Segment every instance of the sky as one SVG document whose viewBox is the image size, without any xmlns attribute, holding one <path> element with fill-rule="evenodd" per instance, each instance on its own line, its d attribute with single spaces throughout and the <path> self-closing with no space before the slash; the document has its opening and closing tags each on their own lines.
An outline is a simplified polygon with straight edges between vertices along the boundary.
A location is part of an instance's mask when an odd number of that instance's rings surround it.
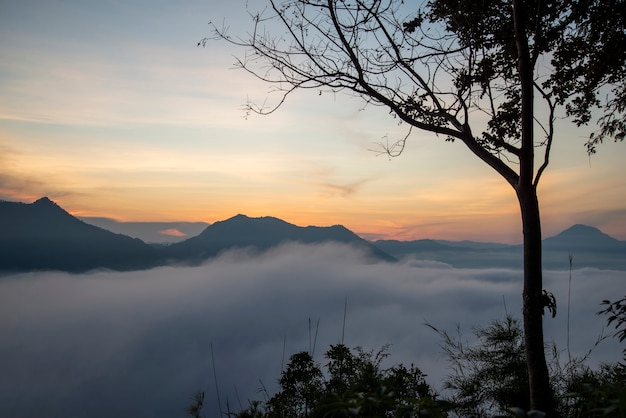
<svg viewBox="0 0 626 418">
<path fill-rule="evenodd" d="M 54 272 L 24 273 L 0 278 L 0 416 L 20 418 L 37 416 L 90 417 L 132 416 L 137 417 L 183 417 L 197 390 L 206 391 L 206 416 L 218 416 L 217 394 L 235 410 L 250 399 L 262 400 L 261 384 L 273 395 L 280 372 L 290 355 L 313 348 L 314 358 L 324 365 L 323 352 L 342 340 L 347 346 L 376 351 L 389 343 L 387 367 L 395 364 L 414 365 L 427 374 L 427 382 L 439 392 L 450 366 L 440 347 L 441 339 L 425 322 L 454 336 L 458 325 L 462 338 L 473 344 L 472 331 L 508 314 L 521 318 L 521 269 L 456 269 L 442 263 L 410 259 L 400 263 L 367 264 L 364 255 L 350 247 L 337 244 L 309 246 L 290 244 L 253 258 L 242 250 L 229 252 L 198 267 L 169 267 L 125 273 L 101 271 L 78 275 Z M 606 324 L 606 317 L 597 315 L 602 299 L 613 300 L 624 291 L 624 271 L 573 269 L 569 290 L 569 271 L 545 271 L 543 285 L 557 297 L 557 318 L 545 318 L 545 342 L 556 345 L 561 363 L 567 360 L 568 310 L 570 323 L 569 353 L 576 358 L 591 350 Z M 587 365 L 620 361 L 623 347 L 616 338 L 607 338 L 592 351 Z M 605 336 L 613 329 L 604 328 Z"/>
<path fill-rule="evenodd" d="M 76 216 L 105 217 L 119 221 L 216 222 L 241 213 L 251 216 L 275 216 L 300 226 L 342 224 L 365 238 L 476 240 L 521 243 L 521 224 L 514 192 L 500 177 L 476 159 L 459 143 L 446 143 L 440 138 L 414 131 L 402 156 L 391 159 L 372 151 L 378 142 L 402 138 L 407 133 L 383 108 L 365 107 L 359 99 L 343 94 L 295 93 L 279 111 L 269 116 L 246 116 L 242 108 L 248 99 L 262 103 L 268 96 L 270 87 L 241 70 L 233 69 L 234 57 L 246 53 L 224 42 L 209 41 L 204 48 L 196 46 L 200 38 L 211 35 L 208 21 L 229 26 L 231 33 L 244 33 L 251 26 L 246 4 L 255 11 L 265 6 L 261 0 L 116 1 L 68 0 L 0 1 L 0 200 L 31 202 L 46 195 Z M 626 207 L 625 144 L 605 143 L 591 159 L 583 146 L 589 132 L 564 123 L 559 126 L 550 167 L 543 177 L 539 190 L 545 236 L 551 236 L 578 222 L 597 227 L 618 239 L 626 240 Z"/>
</svg>

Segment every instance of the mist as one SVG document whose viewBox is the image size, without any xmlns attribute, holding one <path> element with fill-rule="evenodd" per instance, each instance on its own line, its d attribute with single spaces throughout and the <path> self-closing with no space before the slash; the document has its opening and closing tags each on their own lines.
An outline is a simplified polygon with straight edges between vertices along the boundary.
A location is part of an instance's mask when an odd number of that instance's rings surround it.
<svg viewBox="0 0 626 418">
<path fill-rule="evenodd" d="M 261 386 L 273 394 L 282 368 L 292 353 L 312 350 L 317 360 L 324 364 L 323 354 L 329 345 L 343 341 L 347 346 L 376 350 L 389 343 L 389 364 L 414 364 L 427 374 L 427 382 L 438 391 L 449 370 L 439 347 L 440 337 L 423 323 L 454 333 L 457 325 L 470 341 L 473 326 L 484 326 L 508 312 L 521 319 L 522 270 L 505 269 L 455 269 L 445 264 L 426 260 L 411 260 L 395 264 L 369 264 L 364 255 L 349 246 L 330 244 L 311 246 L 290 244 L 258 256 L 242 250 L 229 252 L 199 267 L 178 266 L 126 273 L 98 271 L 76 276 L 52 271 L 0 277 L 0 416 L 23 417 L 45 416 L 82 417 L 134 416 L 139 417 L 183 417 L 195 391 L 204 390 L 207 397 L 206 416 L 218 416 L 217 396 L 233 410 L 246 406 L 248 399 L 262 399 Z M 591 348 L 605 325 L 606 317 L 595 315 L 603 299 L 615 300 L 624 295 L 626 272 L 580 268 L 571 272 L 570 354 L 581 355 Z M 545 287 L 557 298 L 558 312 L 556 319 L 545 316 L 546 340 L 566 350 L 569 271 L 545 271 Z M 622 346 L 612 337 L 602 342 L 592 353 L 591 364 L 620 360 Z"/>
</svg>

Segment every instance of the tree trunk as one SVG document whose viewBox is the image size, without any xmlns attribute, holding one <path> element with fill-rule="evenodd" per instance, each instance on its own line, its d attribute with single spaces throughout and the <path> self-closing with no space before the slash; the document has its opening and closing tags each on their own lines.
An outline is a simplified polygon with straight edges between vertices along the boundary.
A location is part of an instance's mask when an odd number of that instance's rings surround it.
<svg viewBox="0 0 626 418">
<path fill-rule="evenodd" d="M 540 218 L 536 187 L 531 184 L 521 185 L 516 189 L 521 211 L 523 228 L 524 262 L 523 312 L 525 345 L 529 383 L 531 408 L 544 412 L 551 418 L 557 416 L 545 355 L 543 332 L 543 320 L 544 304 L 542 278 L 542 247 Z"/>
<path fill-rule="evenodd" d="M 534 101 L 533 64 L 529 49 L 529 41 L 527 35 L 527 26 L 528 20 L 526 4 L 523 0 L 513 0 L 513 16 L 516 46 L 518 53 L 518 65 L 521 93 L 521 148 L 519 158 L 520 166 L 518 183 L 514 185 L 520 206 L 523 230 L 524 260 L 523 315 L 525 345 L 529 384 L 531 409 L 542 411 L 552 418 L 557 416 L 545 356 L 543 333 L 543 314 L 544 304 L 543 295 L 541 227 L 536 185 L 534 181 Z"/>
</svg>

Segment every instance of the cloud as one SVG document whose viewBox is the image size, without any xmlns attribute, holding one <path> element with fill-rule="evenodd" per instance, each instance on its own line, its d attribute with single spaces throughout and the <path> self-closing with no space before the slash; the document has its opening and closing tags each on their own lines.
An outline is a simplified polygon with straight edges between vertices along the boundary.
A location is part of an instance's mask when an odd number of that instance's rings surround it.
<svg viewBox="0 0 626 418">
<path fill-rule="evenodd" d="M 368 179 L 364 179 L 362 180 L 358 180 L 351 183 L 346 184 L 342 184 L 329 182 L 320 182 L 316 185 L 323 190 L 324 190 L 323 195 L 326 197 L 333 197 L 337 196 L 342 197 L 348 197 L 357 193 L 358 193 L 361 188 L 372 180 Z"/>
<path fill-rule="evenodd" d="M 187 235 L 175 228 L 169 228 L 171 229 L 166 229 L 158 232 L 160 233 L 158 234 L 175 237 L 184 237 Z"/>
<path fill-rule="evenodd" d="M 10 169 L 4 173 L 0 173 L 0 200 L 29 202 L 33 201 L 43 196 L 48 196 L 57 200 L 64 198 L 78 195 L 78 193 L 69 191 L 53 186 L 42 177 L 34 175 L 22 176 L 18 173 L 12 173 Z"/>
<path fill-rule="evenodd" d="M 375 349 L 389 343 L 392 363 L 414 364 L 428 374 L 428 380 L 437 390 L 448 371 L 436 334 L 423 325 L 426 321 L 441 329 L 453 330 L 458 323 L 469 337 L 472 327 L 503 317 L 505 311 L 520 314 L 521 271 L 508 269 L 464 270 L 425 261 L 415 261 L 404 264 L 369 264 L 351 247 L 332 244 L 316 246 L 289 245 L 255 258 L 244 251 L 232 251 L 200 267 L 178 268 L 170 267 L 127 273 L 100 271 L 81 276 L 50 272 L 17 275 L 0 278 L 0 416 L 94 416 L 183 416 L 194 392 L 203 388 L 208 396 L 207 416 L 217 416 L 216 395 L 211 357 L 213 353 L 221 398 L 235 408 L 250 398 L 259 398 L 260 381 L 273 392 L 283 364 L 291 353 L 310 348 L 309 319 L 313 325 L 321 321 L 314 354 L 319 360 L 327 346 L 342 339 L 344 300 L 348 300 L 344 339 L 347 345 Z M 594 314 L 603 298 L 613 299 L 623 291 L 624 273 L 586 269 L 573 271 L 571 296 L 572 354 L 581 354 L 590 347 L 605 321 Z M 565 340 L 568 272 L 546 272 L 546 287 L 554 293 L 560 306 L 558 318 L 546 320 L 547 340 L 555 340 L 563 349 Z M 620 359 L 621 347 L 611 339 L 594 352 L 596 361 Z"/>
</svg>

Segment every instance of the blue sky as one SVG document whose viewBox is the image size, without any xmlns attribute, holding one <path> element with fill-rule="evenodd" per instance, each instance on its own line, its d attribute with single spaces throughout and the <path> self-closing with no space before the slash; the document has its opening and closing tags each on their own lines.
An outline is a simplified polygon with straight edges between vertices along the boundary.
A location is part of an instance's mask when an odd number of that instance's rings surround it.
<svg viewBox="0 0 626 418">
<path fill-rule="evenodd" d="M 298 92 L 272 116 L 244 118 L 243 104 L 249 99 L 261 102 L 268 96 L 269 86 L 233 67 L 234 57 L 245 53 L 223 42 L 209 42 L 205 48 L 196 47 L 199 39 L 210 34 L 208 22 L 225 22 L 233 33 L 241 33 L 251 26 L 245 3 L 255 10 L 263 7 L 262 1 L 41 1 L 1 2 L 0 7 L 0 162 L 0 199 L 30 202 L 45 194 L 75 215 L 108 217 L 123 221 L 218 221 L 242 212 L 250 216 L 275 216 L 300 225 L 342 224 L 366 237 L 471 239 L 511 242 L 521 241 L 519 214 L 514 194 L 507 184 L 462 147 L 414 130 L 403 156 L 391 160 L 372 151 L 378 141 L 399 139 L 406 133 L 382 108 L 367 107 L 353 96 Z M 578 130 L 565 123 L 559 126 L 552 162 L 539 188 L 545 235 L 552 235 L 576 222 L 593 225 L 618 238 L 626 240 L 626 183 L 623 163 L 626 151 L 624 144 L 606 144 L 589 160 L 583 145 L 589 130 Z"/>
</svg>

